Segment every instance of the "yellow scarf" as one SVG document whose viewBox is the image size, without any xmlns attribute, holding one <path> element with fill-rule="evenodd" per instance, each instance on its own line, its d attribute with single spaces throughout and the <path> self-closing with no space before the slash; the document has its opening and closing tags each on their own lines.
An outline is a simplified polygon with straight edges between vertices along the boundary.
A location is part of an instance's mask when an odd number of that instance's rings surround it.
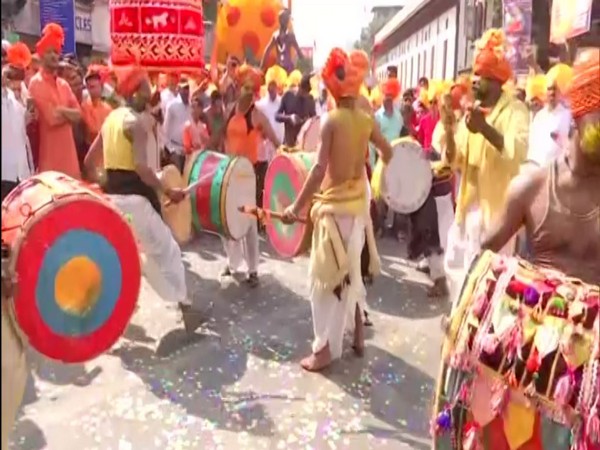
<svg viewBox="0 0 600 450">
<path fill-rule="evenodd" d="M 368 214 L 368 204 L 366 184 L 365 178 L 358 180 L 350 180 L 316 195 L 310 214 L 310 221 L 314 224 L 309 269 L 311 280 L 324 290 L 333 290 L 341 284 L 349 273 L 349 264 L 347 251 L 335 221 L 335 215 L 367 216 L 365 222 L 366 240 L 370 256 L 369 273 L 373 276 L 378 275 L 380 270 L 380 262 L 376 246 L 372 223 Z"/>
</svg>

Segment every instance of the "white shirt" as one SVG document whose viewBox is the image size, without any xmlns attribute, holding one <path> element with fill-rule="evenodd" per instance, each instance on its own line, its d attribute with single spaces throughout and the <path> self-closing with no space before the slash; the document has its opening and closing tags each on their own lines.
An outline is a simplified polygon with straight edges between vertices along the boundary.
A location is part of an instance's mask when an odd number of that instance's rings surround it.
<svg viewBox="0 0 600 450">
<path fill-rule="evenodd" d="M 315 103 L 316 111 L 316 115 L 320 117 L 321 116 L 328 112 L 328 102 L 327 98 L 323 103 L 321 103 L 321 99 L 317 99 Z"/>
<path fill-rule="evenodd" d="M 284 123 L 278 123 L 275 119 L 276 115 L 281 103 L 281 97 L 277 96 L 272 102 L 268 95 L 256 102 L 256 108 L 266 116 L 277 138 L 281 142 L 283 142 L 284 134 Z M 265 139 L 259 149 L 258 160 L 261 161 L 270 161 L 274 155 L 276 151 L 271 141 L 267 139 Z"/>
<path fill-rule="evenodd" d="M 31 176 L 33 167 L 29 142 L 26 132 L 26 108 L 16 98 L 14 92 L 6 88 L 2 88 L 2 180 L 9 181 L 15 181 L 22 180 Z"/>
<path fill-rule="evenodd" d="M 164 133 L 166 141 L 166 145 L 169 151 L 179 153 L 184 153 L 183 142 L 183 132 L 185 124 L 188 120 L 191 120 L 191 109 L 189 104 L 185 105 L 179 96 L 168 105 L 164 123 Z"/>
<path fill-rule="evenodd" d="M 536 163 L 542 166 L 546 165 L 560 155 L 568 141 L 572 115 L 569 109 L 559 103 L 552 111 L 546 106 L 539 111 L 534 117 L 530 128 L 529 147 L 527 159 Z M 556 139 L 552 138 L 552 134 L 556 134 Z"/>
<path fill-rule="evenodd" d="M 166 88 L 161 91 L 160 96 L 161 106 L 163 117 L 163 118 L 167 116 L 166 115 L 167 109 L 171 102 L 175 100 L 175 99 L 179 97 L 178 93 L 174 92 L 170 89 Z"/>
</svg>

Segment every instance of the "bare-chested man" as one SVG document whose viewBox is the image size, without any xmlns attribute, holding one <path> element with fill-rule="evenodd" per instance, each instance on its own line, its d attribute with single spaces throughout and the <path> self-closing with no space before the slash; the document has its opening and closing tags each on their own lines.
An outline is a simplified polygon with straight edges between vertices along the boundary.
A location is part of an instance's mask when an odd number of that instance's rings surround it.
<svg viewBox="0 0 600 450">
<path fill-rule="evenodd" d="M 145 72 L 138 68 L 132 68 L 121 75 L 117 89 L 118 93 L 126 99 L 127 105 L 112 111 L 106 119 L 85 160 L 86 168 L 94 169 L 102 156 L 106 177 L 102 187 L 104 191 L 121 211 L 128 216 L 139 240 L 146 256 L 144 270 L 147 279 L 162 298 L 178 306 L 187 332 L 194 332 L 205 319 L 203 314 L 193 309 L 191 300 L 188 294 L 181 251 L 168 227 L 162 220 L 158 193 L 163 193 L 174 203 L 182 201 L 185 195 L 182 189 L 164 189 L 148 159 L 148 130 L 142 115 L 146 109 L 151 96 L 150 84 Z"/>
<path fill-rule="evenodd" d="M 261 68 L 266 72 L 268 58 L 272 51 L 276 51 L 277 60 L 276 64 L 283 68 L 289 73 L 293 71 L 295 67 L 290 50 L 294 49 L 301 60 L 305 58 L 293 32 L 289 30 L 289 27 L 291 15 L 289 9 L 283 9 L 279 15 L 279 30 L 275 31 L 263 55 L 261 63 Z"/>
<path fill-rule="evenodd" d="M 375 275 L 379 270 L 379 262 L 368 205 L 368 184 L 365 168 L 365 150 L 370 140 L 380 149 L 380 156 L 386 164 L 391 157 L 391 148 L 374 122 L 372 116 L 356 106 L 359 90 L 368 69 L 368 58 L 364 52 L 353 52 L 349 55 L 339 49 L 333 49 L 321 74 L 325 84 L 336 100 L 337 108 L 330 112 L 321 129 L 321 145 L 318 151 L 317 162 L 313 167 L 296 201 L 284 211 L 284 222 L 292 223 L 305 206 L 312 202 L 309 215 L 313 225 L 312 244 L 309 270 L 313 324 L 315 337 L 312 348 L 312 354 L 300 362 L 303 368 L 310 371 L 318 371 L 329 365 L 331 361 L 341 357 L 344 332 L 347 327 L 354 330 L 354 350 L 360 357 L 364 350 L 364 341 L 361 311 L 365 303 L 366 291 L 362 277 Z M 362 260 L 365 242 L 367 246 L 369 262 Z"/>
<path fill-rule="evenodd" d="M 533 262 L 541 267 L 555 268 L 570 276 L 579 278 L 590 284 L 600 284 L 600 76 L 600 49 L 584 50 L 574 65 L 574 76 L 570 89 L 569 98 L 574 120 L 570 141 L 565 152 L 548 166 L 527 172 L 514 179 L 509 189 L 506 209 L 482 246 L 495 251 L 502 248 L 524 224 L 532 242 Z"/>
</svg>

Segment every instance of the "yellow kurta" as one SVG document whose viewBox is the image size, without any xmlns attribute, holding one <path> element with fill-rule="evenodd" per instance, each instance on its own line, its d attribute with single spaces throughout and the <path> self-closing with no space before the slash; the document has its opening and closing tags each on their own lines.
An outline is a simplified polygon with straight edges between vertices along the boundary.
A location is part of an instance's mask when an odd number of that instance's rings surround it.
<svg viewBox="0 0 600 450">
<path fill-rule="evenodd" d="M 456 222 L 461 225 L 469 208 L 476 205 L 481 209 L 484 227 L 487 228 L 503 209 L 508 186 L 513 177 L 517 175 L 521 164 L 525 161 L 528 149 L 529 125 L 529 113 L 524 103 L 512 99 L 508 94 L 503 93 L 496 105 L 486 118 L 487 123 L 494 127 L 504 138 L 504 148 L 499 152 L 483 135 L 469 132 L 464 120 L 459 123 L 456 134 L 457 154 L 452 166 L 461 173 L 461 183 L 457 201 L 456 214 Z"/>
</svg>

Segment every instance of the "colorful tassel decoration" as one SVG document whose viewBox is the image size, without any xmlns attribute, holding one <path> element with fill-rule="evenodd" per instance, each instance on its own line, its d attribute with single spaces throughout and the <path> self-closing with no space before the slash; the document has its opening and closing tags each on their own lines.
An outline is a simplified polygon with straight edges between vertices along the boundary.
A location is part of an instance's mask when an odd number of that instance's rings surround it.
<svg viewBox="0 0 600 450">
<path fill-rule="evenodd" d="M 499 340 L 497 336 L 491 333 L 487 333 L 482 339 L 482 349 L 486 354 L 490 355 L 494 354 L 499 344 Z"/>
<path fill-rule="evenodd" d="M 530 286 L 525 289 L 523 299 L 524 302 L 526 306 L 532 307 L 536 306 L 539 302 L 540 298 L 540 293 L 534 288 Z"/>
<path fill-rule="evenodd" d="M 598 405 L 594 405 L 591 410 L 588 417 L 586 425 L 586 433 L 590 442 L 595 445 L 600 444 L 600 421 L 599 412 L 597 406 Z"/>
<path fill-rule="evenodd" d="M 567 373 L 562 376 L 559 380 L 556 386 L 554 393 L 554 398 L 557 403 L 562 406 L 567 406 L 570 402 L 574 391 L 575 383 L 575 377 L 574 370 L 568 367 Z"/>
<path fill-rule="evenodd" d="M 462 446 L 463 450 L 483 450 L 484 448 L 481 439 L 480 426 L 476 422 L 472 422 L 466 424 L 464 428 L 463 439 L 463 444 Z"/>
<path fill-rule="evenodd" d="M 486 294 L 487 293 L 482 293 L 477 296 L 472 308 L 472 312 L 475 317 L 480 320 L 482 317 L 485 310 L 486 305 L 488 298 Z"/>
<path fill-rule="evenodd" d="M 526 364 L 526 368 L 528 372 L 532 374 L 537 373 L 540 367 L 541 361 L 540 363 L 539 353 L 537 349 L 538 348 L 533 347 L 527 360 Z"/>
<path fill-rule="evenodd" d="M 451 411 L 448 407 L 438 414 L 436 420 L 436 432 L 441 432 L 450 431 L 452 424 L 452 418 Z"/>
<path fill-rule="evenodd" d="M 492 410 L 495 416 L 500 416 L 504 411 L 509 401 L 510 397 L 510 390 L 507 385 L 503 385 L 502 387 L 495 392 L 492 398 L 491 402 Z"/>
</svg>

